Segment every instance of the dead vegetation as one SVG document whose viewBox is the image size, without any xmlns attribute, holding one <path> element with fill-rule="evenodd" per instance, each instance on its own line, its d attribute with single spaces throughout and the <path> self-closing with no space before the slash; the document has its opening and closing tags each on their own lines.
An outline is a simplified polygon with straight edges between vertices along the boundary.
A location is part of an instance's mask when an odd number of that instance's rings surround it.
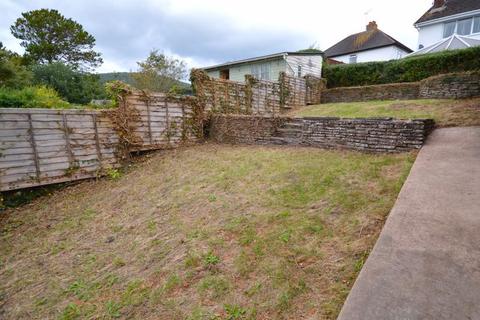
<svg viewBox="0 0 480 320">
<path fill-rule="evenodd" d="M 345 298 L 374 243 L 414 159 L 414 154 L 377 155 L 303 148 L 236 147 L 207 145 L 156 153 L 121 177 L 81 183 L 44 197 L 22 207 L 4 212 L 0 221 L 0 317 L 4 319 L 101 319 L 120 318 L 153 319 L 335 319 Z"/>
</svg>

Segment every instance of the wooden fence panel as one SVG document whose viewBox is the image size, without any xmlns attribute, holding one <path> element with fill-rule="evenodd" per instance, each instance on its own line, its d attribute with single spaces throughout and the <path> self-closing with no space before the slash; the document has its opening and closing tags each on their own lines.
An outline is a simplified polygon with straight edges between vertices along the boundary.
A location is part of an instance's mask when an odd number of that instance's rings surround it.
<svg viewBox="0 0 480 320">
<path fill-rule="evenodd" d="M 133 134 L 141 140 L 141 144 L 134 149 L 139 150 L 149 150 L 163 148 L 174 147 L 185 142 L 196 142 L 201 139 L 203 133 L 197 131 L 202 129 L 201 124 L 197 118 L 199 111 L 195 110 L 195 98 L 191 97 L 173 97 L 160 93 L 154 93 L 144 94 L 140 92 L 135 92 L 127 97 L 127 106 L 132 107 L 138 112 L 139 117 L 139 121 L 134 122 L 134 130 Z"/>
<path fill-rule="evenodd" d="M 115 148 L 118 138 L 108 118 L 98 111 L 82 110 L 17 109 L 0 109 L 0 191 L 10 190 L 28 187 L 88 178 L 96 176 L 98 171 L 113 167 L 118 165 L 115 154 Z"/>
<path fill-rule="evenodd" d="M 65 110 L 0 108 L 0 191 L 4 191 L 95 177 L 120 165 L 119 145 L 122 141 L 109 113 L 120 111 L 116 109 L 99 111 L 93 110 Z M 126 97 L 126 107 L 133 109 L 138 116 L 130 120 L 133 130 L 132 134 L 139 138 L 139 144 L 130 146 L 128 151 L 150 150 L 177 146 L 185 142 L 195 142 L 199 140 L 203 131 L 196 107 L 194 98 L 169 97 L 163 94 L 153 93 L 147 96 L 137 91 Z"/>
</svg>

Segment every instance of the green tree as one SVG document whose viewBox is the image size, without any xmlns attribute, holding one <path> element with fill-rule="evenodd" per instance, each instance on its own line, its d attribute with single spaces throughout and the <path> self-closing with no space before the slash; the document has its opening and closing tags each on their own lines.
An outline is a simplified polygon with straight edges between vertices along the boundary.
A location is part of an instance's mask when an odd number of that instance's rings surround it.
<svg viewBox="0 0 480 320">
<path fill-rule="evenodd" d="M 296 52 L 303 53 L 322 53 L 322 52 L 319 48 L 316 42 L 314 43 L 312 43 L 309 47 L 305 49 L 299 50 Z"/>
<path fill-rule="evenodd" d="M 185 78 L 186 74 L 186 66 L 184 61 L 167 56 L 157 50 L 152 50 L 146 60 L 144 61 L 137 62 L 140 68 L 138 72 L 131 74 L 137 88 L 160 92 L 167 92 L 178 89 L 181 84 L 180 80 Z"/>
<path fill-rule="evenodd" d="M 29 85 L 31 81 L 32 75 L 23 64 L 22 58 L 17 54 L 10 51 L 5 48 L 0 41 L 0 87 L 19 88 Z"/>
<path fill-rule="evenodd" d="M 32 67 L 34 83 L 38 85 L 45 85 L 56 90 L 62 98 L 66 99 L 68 102 L 78 104 L 87 104 L 93 99 L 101 99 L 105 98 L 106 94 L 104 87 L 101 83 L 98 75 L 91 74 L 73 69 L 72 67 L 59 62 L 42 65 L 36 65 Z"/>
<path fill-rule="evenodd" d="M 21 40 L 21 45 L 25 48 L 27 57 L 33 61 L 41 64 L 57 62 L 62 62 L 76 68 L 82 68 L 97 67 L 103 62 L 100 53 L 93 50 L 95 43 L 95 38 L 83 29 L 82 25 L 71 19 L 65 17 L 56 10 L 43 9 L 22 13 L 22 17 L 18 18 L 10 30 L 15 37 Z"/>
</svg>

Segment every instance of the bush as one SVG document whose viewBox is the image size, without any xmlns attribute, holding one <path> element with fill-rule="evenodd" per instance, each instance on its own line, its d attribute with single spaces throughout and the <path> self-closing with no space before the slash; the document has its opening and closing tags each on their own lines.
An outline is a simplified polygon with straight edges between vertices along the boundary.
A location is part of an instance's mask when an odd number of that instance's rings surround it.
<svg viewBox="0 0 480 320">
<path fill-rule="evenodd" d="M 0 86 L 0 108 L 39 108 L 62 109 L 71 107 L 69 103 L 61 99 L 56 91 L 50 88 L 43 86 L 37 87 L 26 87 L 21 89 L 1 88 Z"/>
<path fill-rule="evenodd" d="M 106 95 L 104 87 L 100 81 L 100 77 L 96 75 L 77 71 L 67 65 L 60 63 L 50 63 L 52 64 L 40 65 L 36 65 L 32 67 L 34 83 L 38 85 L 45 85 L 54 89 L 59 93 L 61 97 L 71 103 L 80 104 L 86 104 L 95 99 L 104 99 Z"/>
<path fill-rule="evenodd" d="M 447 51 L 436 53 L 409 57 L 402 59 L 383 62 L 374 62 L 353 64 L 333 65 L 325 65 L 323 69 L 323 75 L 327 82 L 329 88 L 337 87 L 358 86 L 380 84 L 406 82 L 415 82 L 435 75 L 447 73 L 467 71 L 480 69 L 480 46 L 466 49 Z"/>
<path fill-rule="evenodd" d="M 22 59 L 19 55 L 12 52 L 3 47 L 2 43 L 0 41 L 0 87 L 19 88 L 26 86 L 31 84 L 32 74 L 24 65 Z"/>
</svg>

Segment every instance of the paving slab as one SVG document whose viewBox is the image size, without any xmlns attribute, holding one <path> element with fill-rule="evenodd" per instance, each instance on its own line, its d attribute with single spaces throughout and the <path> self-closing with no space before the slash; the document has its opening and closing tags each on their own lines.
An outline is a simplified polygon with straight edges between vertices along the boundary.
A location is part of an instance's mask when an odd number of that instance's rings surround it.
<svg viewBox="0 0 480 320">
<path fill-rule="evenodd" d="M 360 273 L 344 305 L 338 319 L 345 320 L 448 319 L 480 319 L 480 127 L 438 129 L 433 132 L 420 152 L 390 214 L 375 246 Z"/>
</svg>

